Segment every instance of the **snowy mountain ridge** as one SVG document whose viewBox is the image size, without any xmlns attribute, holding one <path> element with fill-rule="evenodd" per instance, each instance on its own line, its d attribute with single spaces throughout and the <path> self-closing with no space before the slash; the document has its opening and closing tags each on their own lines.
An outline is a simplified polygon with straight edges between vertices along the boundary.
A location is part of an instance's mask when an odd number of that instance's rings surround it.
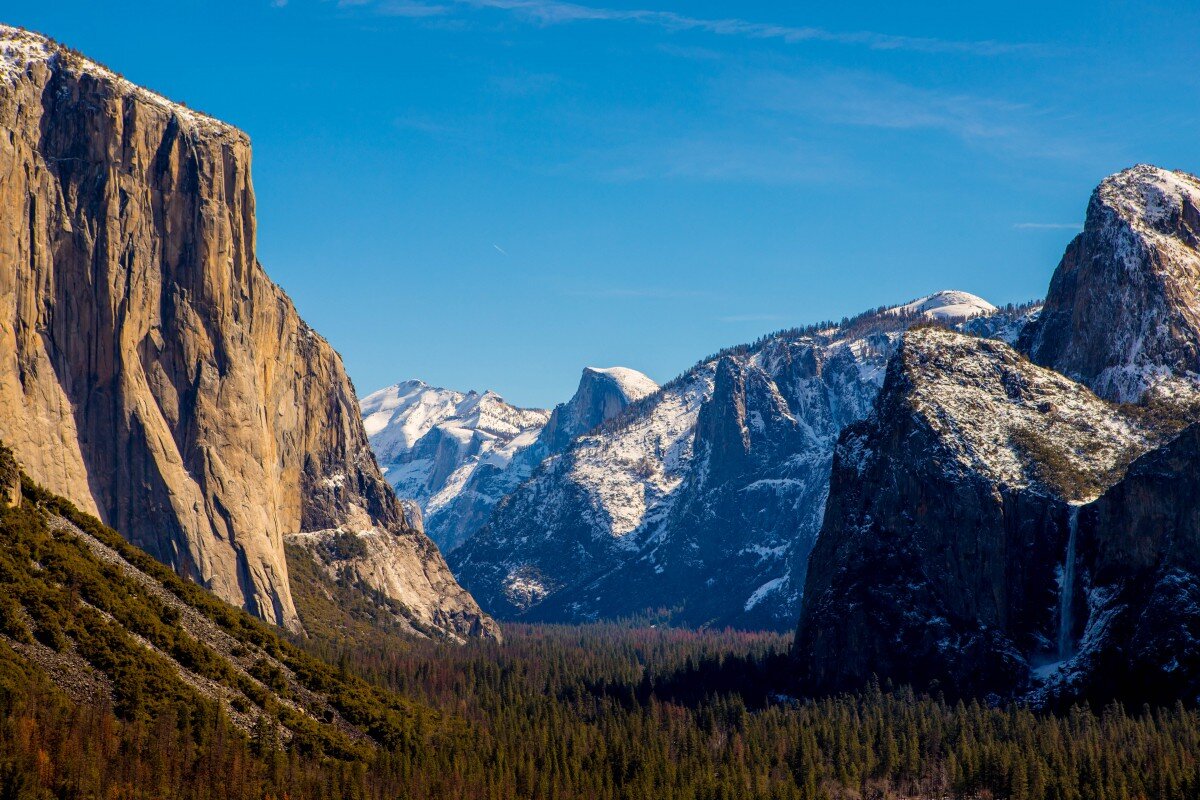
<svg viewBox="0 0 1200 800">
<path fill-rule="evenodd" d="M 511 493 L 476 537 L 449 556 L 454 569 L 486 607 L 503 616 L 568 621 L 626 617 L 659 607 L 676 608 L 674 619 L 691 624 L 727 624 L 784 628 L 794 624 L 809 549 L 820 527 L 833 448 L 841 429 L 867 414 L 883 380 L 888 359 L 905 329 L 923 320 L 964 326 L 997 314 L 995 307 L 972 294 L 946 291 L 844 321 L 781 332 L 748 346 L 731 348 L 704 361 L 592 433 L 577 438 Z M 1013 335 L 1023 310 L 990 327 Z"/>
<path fill-rule="evenodd" d="M 657 391 L 657 384 L 639 371 L 623 367 L 585 367 L 575 396 L 552 411 L 513 407 L 492 391 L 464 393 L 430 386 L 418 380 L 405 381 L 370 394 L 360 402 L 368 437 L 389 481 L 400 497 L 416 502 L 423 512 L 426 531 L 443 549 L 450 550 L 470 538 L 504 496 L 526 479 L 543 459 L 561 450 L 569 441 L 621 413 L 629 405 Z"/>
<path fill-rule="evenodd" d="M 417 502 L 426 518 L 450 501 L 481 465 L 507 468 L 516 453 L 534 443 L 551 414 L 547 410 L 516 408 L 492 391 L 466 393 L 429 386 L 420 380 L 408 380 L 377 391 L 360 400 L 367 435 L 387 478 L 399 497 Z"/>
<path fill-rule="evenodd" d="M 945 290 L 890 309 L 891 313 L 906 314 L 920 314 L 931 320 L 940 320 L 961 321 L 976 317 L 990 315 L 996 312 L 997 308 L 986 300 L 970 293 L 953 290 Z"/>
</svg>

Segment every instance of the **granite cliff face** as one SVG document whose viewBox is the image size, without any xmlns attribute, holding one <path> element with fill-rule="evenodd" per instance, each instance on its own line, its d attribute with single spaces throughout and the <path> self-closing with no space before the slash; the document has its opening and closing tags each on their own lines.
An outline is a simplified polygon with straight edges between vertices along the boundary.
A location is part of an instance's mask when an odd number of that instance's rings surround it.
<svg viewBox="0 0 1200 800">
<path fill-rule="evenodd" d="M 1192 424 L 1174 440 L 1134 461 L 1123 479 L 1077 513 L 1077 545 L 1070 568 L 1076 579 L 1062 607 L 1072 609 L 1063 630 L 1068 645 L 1062 661 L 1046 671 L 1047 679 L 1036 698 L 1061 706 L 1081 700 L 1104 702 L 1115 697 L 1131 703 L 1167 704 L 1179 699 L 1195 701 L 1200 695 L 1200 425 Z"/>
<path fill-rule="evenodd" d="M 534 455 L 543 458 L 550 454 L 561 452 L 572 440 L 589 432 L 601 424 L 618 416 L 631 404 L 658 391 L 659 387 L 655 382 L 640 372 L 624 367 L 601 368 L 588 367 L 583 370 L 577 390 L 570 400 L 555 407 L 548 421 L 539 435 Z"/>
<path fill-rule="evenodd" d="M 260 617 L 294 629 L 301 627 L 289 589 L 283 537 L 300 532 L 337 529 L 388 536 L 423 567 L 406 575 L 412 590 L 432 598 L 424 611 L 428 625 L 456 633 L 487 624 L 469 596 L 454 583 L 433 544 L 407 524 L 402 508 L 382 478 L 368 445 L 352 388 L 336 352 L 304 323 L 285 294 L 269 280 L 255 258 L 255 226 L 249 139 L 230 126 L 176 105 L 36 35 L 0 26 L 0 438 L 9 443 L 31 478 L 75 502 L 172 567 Z"/>
<path fill-rule="evenodd" d="M 1200 392 L 1200 183 L 1195 176 L 1140 164 L 1105 179 L 1094 192 L 1088 205 L 1084 231 L 1071 243 L 1053 277 L 1040 319 L 1028 328 L 1021 344 L 1032 360 L 1088 385 L 1102 397 L 1120 402 L 1132 402 L 1147 398 L 1194 405 Z"/>
</svg>

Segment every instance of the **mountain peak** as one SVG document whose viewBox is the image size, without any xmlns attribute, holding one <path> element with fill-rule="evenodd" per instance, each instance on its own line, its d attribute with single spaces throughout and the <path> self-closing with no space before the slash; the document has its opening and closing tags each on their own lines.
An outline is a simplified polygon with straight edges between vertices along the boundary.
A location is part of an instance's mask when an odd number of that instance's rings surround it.
<svg viewBox="0 0 1200 800">
<path fill-rule="evenodd" d="M 539 440 L 549 453 L 559 452 L 573 439 L 586 433 L 621 413 L 632 403 L 658 391 L 658 384 L 642 373 L 626 367 L 584 367 L 576 392 L 569 401 L 556 407 Z"/>
<path fill-rule="evenodd" d="M 591 376 L 596 376 L 610 381 L 618 387 L 625 395 L 630 403 L 652 394 L 659 389 L 658 384 L 646 375 L 636 370 L 630 368 L 617 366 L 604 368 L 589 366 L 584 368 L 581 384 Z"/>
<path fill-rule="evenodd" d="M 145 104 L 165 111 L 179 119 L 181 123 L 194 130 L 202 129 L 211 134 L 224 133 L 248 141 L 248 137 L 234 126 L 178 103 L 126 79 L 121 75 L 46 36 L 22 28 L 0 24 L 0 79 L 13 85 L 35 65 L 42 65 L 51 70 L 66 69 L 74 73 L 89 74 L 111 85 L 122 96 L 132 95 Z"/>
<path fill-rule="evenodd" d="M 1186 221 L 1185 209 L 1188 204 L 1194 209 L 1200 207 L 1200 179 L 1183 171 L 1169 170 L 1149 164 L 1139 164 L 1103 179 L 1096 191 L 1096 197 L 1112 208 L 1131 224 L 1148 228 L 1161 233 L 1169 233 L 1171 222 Z"/>
<path fill-rule="evenodd" d="M 930 319 L 943 320 L 961 320 L 993 313 L 997 310 L 995 306 L 982 298 L 967 292 L 956 290 L 943 290 L 888 310 L 898 314 L 920 314 Z"/>
</svg>

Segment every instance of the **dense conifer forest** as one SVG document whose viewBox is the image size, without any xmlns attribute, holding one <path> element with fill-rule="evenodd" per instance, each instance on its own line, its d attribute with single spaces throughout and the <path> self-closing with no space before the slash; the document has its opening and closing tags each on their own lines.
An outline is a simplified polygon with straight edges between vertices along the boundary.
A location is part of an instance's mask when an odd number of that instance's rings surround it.
<svg viewBox="0 0 1200 800">
<path fill-rule="evenodd" d="M 351 585 L 321 594 L 302 568 L 295 577 L 298 601 L 310 627 L 309 636 L 290 640 L 182 580 L 73 507 L 26 482 L 22 506 L 0 510 L 0 798 L 465 798 L 482 800 L 595 798 L 888 798 L 929 797 L 1182 800 L 1200 793 L 1200 715 L 1188 707 L 1075 709 L 1060 715 L 917 696 L 901 688 L 867 686 L 860 694 L 809 700 L 793 696 L 787 636 L 610 625 L 567 627 L 509 625 L 504 644 L 416 642 L 383 629 Z M 65 519 L 137 564 L 194 612 L 212 620 L 261 659 L 224 655 L 188 637 L 178 611 L 102 559 L 54 519 Z M 29 657 L 34 650 L 84 660 L 111 685 L 107 696 L 81 700 L 59 669 Z M 236 693 L 248 714 L 213 699 Z M 252 662 L 249 681 L 236 664 Z"/>
</svg>

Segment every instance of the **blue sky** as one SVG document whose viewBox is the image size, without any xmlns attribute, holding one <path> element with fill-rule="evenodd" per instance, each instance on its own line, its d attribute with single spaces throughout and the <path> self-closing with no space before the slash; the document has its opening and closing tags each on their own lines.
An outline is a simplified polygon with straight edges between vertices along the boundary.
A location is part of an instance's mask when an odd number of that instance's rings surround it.
<svg viewBox="0 0 1200 800">
<path fill-rule="evenodd" d="M 340 350 L 361 393 L 409 376 L 457 388 L 492 388 L 521 405 L 549 405 L 569 397 L 583 365 L 630 365 L 663 382 L 704 355 L 775 329 L 844 315 L 946 288 L 964 288 L 999 303 L 1039 297 L 1082 217 L 1089 192 L 1104 175 L 1140 161 L 1200 172 L 1200 9 L 1193 3 L 823 3 L 501 0 L 215 0 L 161 3 L 81 0 L 8 0 L 0 17 L 63 40 L 142 84 L 243 127 L 254 139 L 260 258 L 309 321 Z"/>
</svg>

